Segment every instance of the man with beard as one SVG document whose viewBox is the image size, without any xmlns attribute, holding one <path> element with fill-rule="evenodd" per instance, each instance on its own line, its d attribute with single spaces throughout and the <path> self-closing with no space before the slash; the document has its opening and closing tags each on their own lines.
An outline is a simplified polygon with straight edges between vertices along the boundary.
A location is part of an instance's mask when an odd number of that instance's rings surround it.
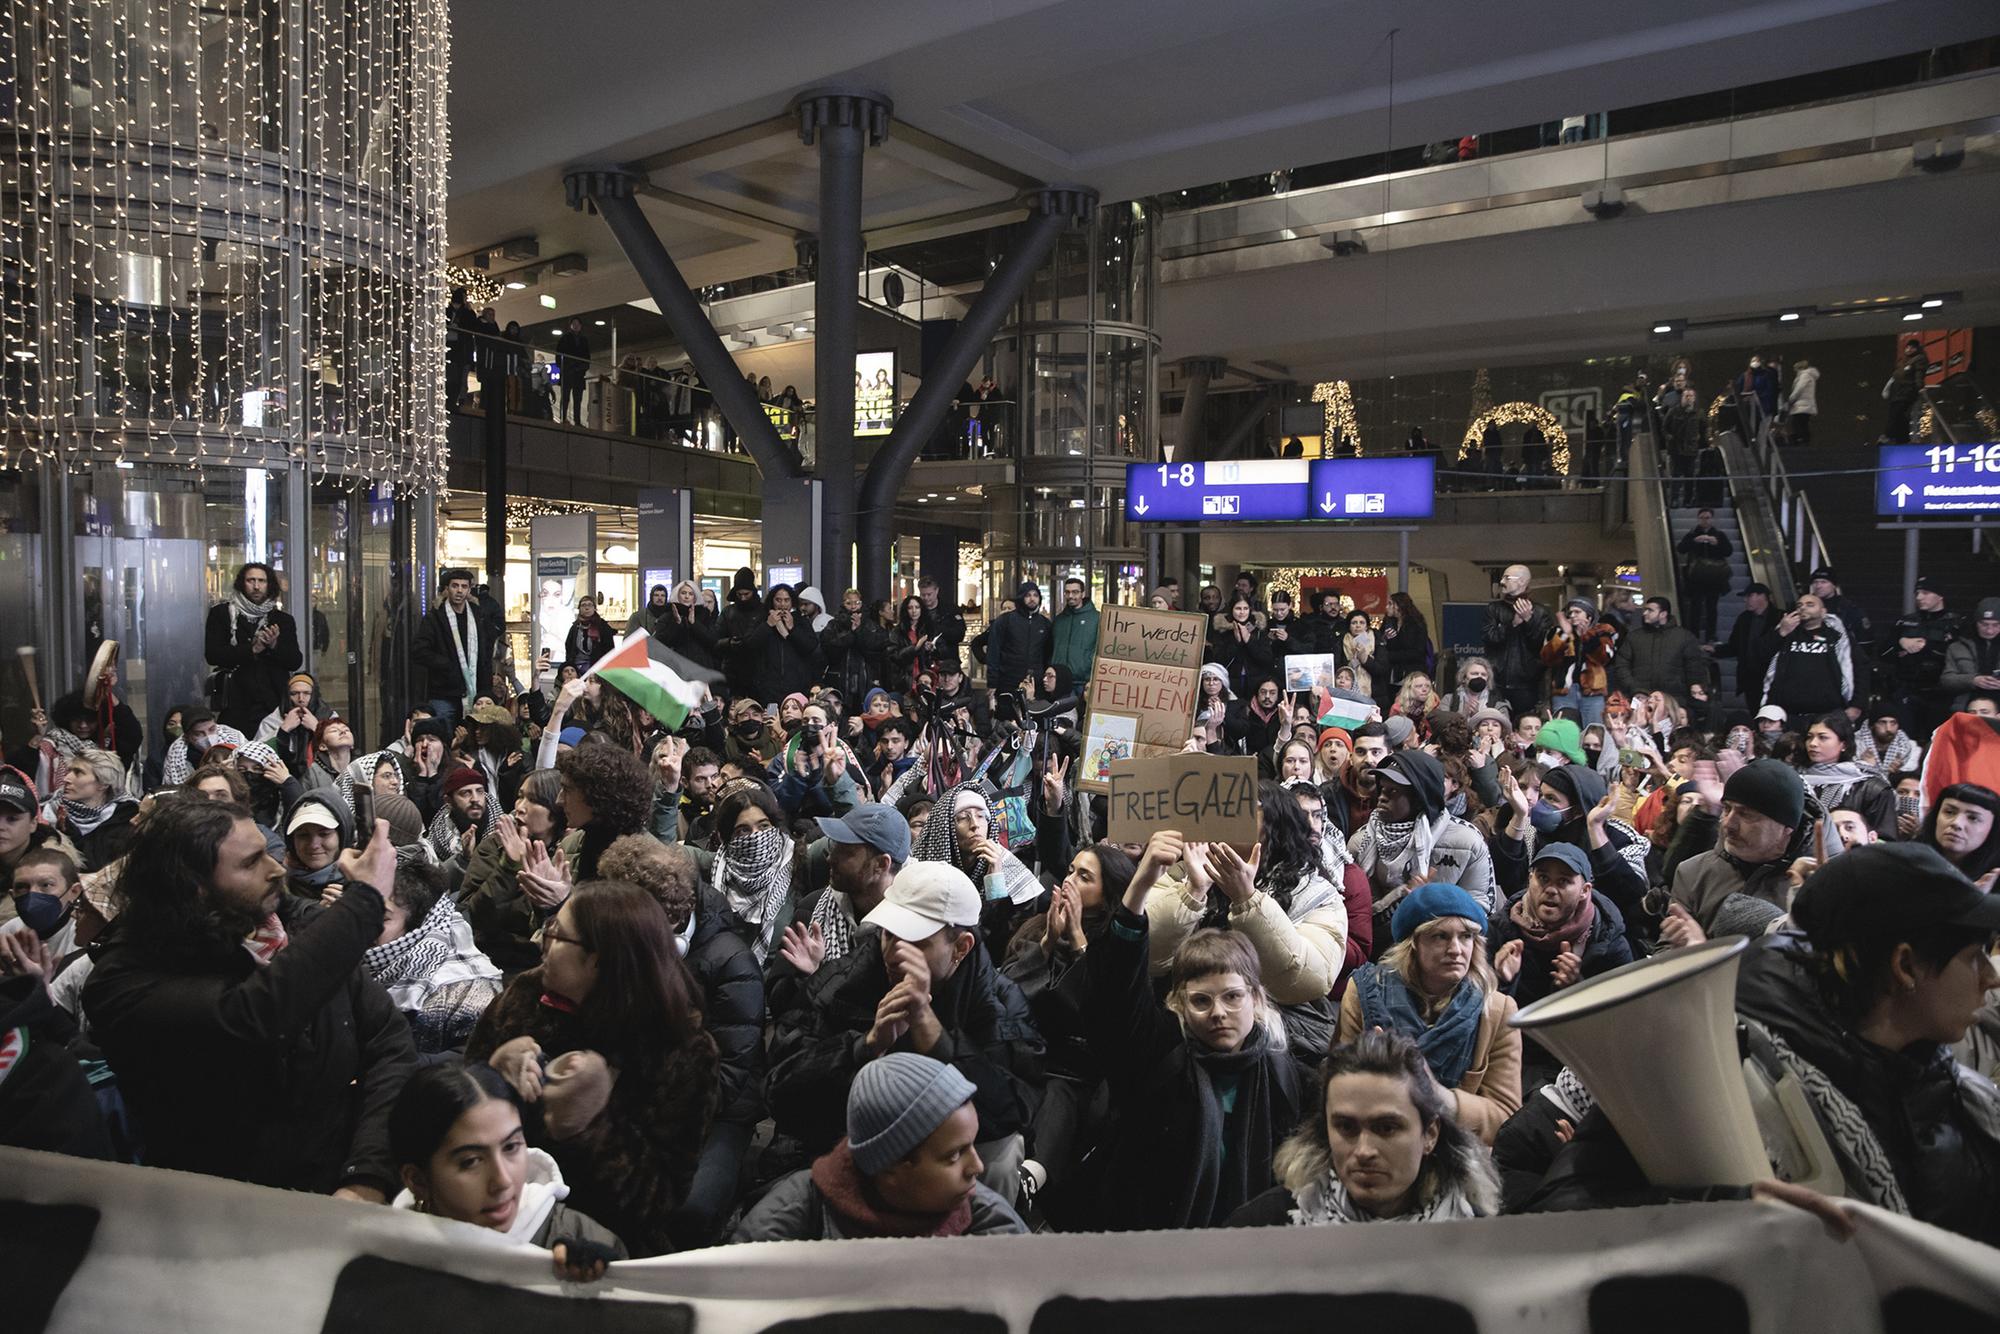
<svg viewBox="0 0 2000 1334">
<path fill-rule="evenodd" d="M 1627 823 L 1611 816 L 1616 794 L 1609 794 L 1604 776 L 1587 766 L 1571 763 L 1546 770 L 1536 793 L 1523 788 L 1509 769 L 1500 768 L 1500 788 L 1512 814 L 1490 842 L 1496 881 L 1502 893 L 1514 895 L 1529 887 L 1530 869 L 1545 846 L 1566 845 L 1584 851 L 1589 866 L 1588 877 L 1597 892 L 1611 900 L 1630 931 L 1637 932 L 1643 912 L 1642 901 L 1649 886 L 1646 857 L 1648 841 Z M 1636 934 L 1630 943 L 1635 956 L 1644 951 Z"/>
<path fill-rule="evenodd" d="M 1749 762 L 1722 783 L 1713 763 L 1696 763 L 1690 783 L 1701 799 L 1695 810 L 1684 816 L 1667 860 L 1672 902 L 1682 910 L 1662 925 L 1662 939 L 1678 945 L 1698 938 L 1676 923 L 1687 916 L 1708 936 L 1735 933 L 1760 934 L 1772 918 L 1788 909 L 1796 885 L 1789 873 L 1798 853 L 1796 835 L 1806 818 L 1804 783 L 1796 771 L 1781 761 L 1767 758 Z"/>
<path fill-rule="evenodd" d="M 496 821 L 484 776 L 479 770 L 467 766 L 456 768 L 444 778 L 441 787 L 443 802 L 429 827 L 428 836 L 439 864 L 454 882 L 462 875 L 479 840 L 492 832 Z"/>
<path fill-rule="evenodd" d="M 1039 683 L 1043 668 L 1049 664 L 1053 640 L 1051 622 L 1041 611 L 1042 597 L 1039 585 L 1032 580 L 1022 580 L 1017 589 L 1015 609 L 996 618 L 990 626 L 986 662 L 988 667 L 987 684 L 995 694 L 1019 695 L 1024 680 L 1031 677 Z"/>
<path fill-rule="evenodd" d="M 1266 675 L 1256 681 L 1248 698 L 1236 700 L 1228 705 L 1224 723 L 1224 737 L 1230 753 L 1254 755 L 1258 758 L 1260 777 L 1271 780 L 1276 780 L 1275 752 L 1278 734 L 1285 720 L 1277 682 Z"/>
<path fill-rule="evenodd" d="M 205 626 L 205 654 L 208 664 L 215 669 L 219 688 L 214 692 L 223 723 L 247 734 L 284 698 L 286 676 L 300 667 L 303 658 L 293 617 L 277 607 L 278 591 L 269 565 L 251 561 L 240 568 L 229 599 L 212 607 Z"/>
<path fill-rule="evenodd" d="M 115 1073 L 151 1165 L 382 1204 L 399 1186 L 387 1133 L 388 1116 L 417 1059 L 407 1024 L 385 991 L 357 967 L 384 929 L 384 890 L 394 884 L 395 854 L 382 821 L 366 848 L 340 854 L 347 891 L 330 906 L 319 910 L 283 892 L 285 875 L 247 811 L 230 803 L 171 799 L 160 804 L 140 827 L 116 893 L 123 911 L 102 940 L 83 996 L 94 1038 Z"/>
<path fill-rule="evenodd" d="M 1767 702 L 1783 708 L 1789 716 L 1807 718 L 1843 710 L 1858 700 L 1853 641 L 1839 622 L 1829 616 L 1819 596 L 1804 594 L 1778 624 L 1776 649 L 1765 672 L 1764 695 Z"/>
<path fill-rule="evenodd" d="M 1592 859 L 1571 843 L 1551 843 L 1536 849 L 1527 886 L 1491 918 L 1490 937 L 1494 969 L 1504 990 L 1523 1007 L 1578 982 L 1631 962 L 1634 956 L 1627 937 L 1626 926 L 1616 906 L 1592 885 Z M 1553 1079 L 1562 1063 L 1530 1039 L 1523 1044 L 1523 1087 L 1533 1087 Z"/>
</svg>

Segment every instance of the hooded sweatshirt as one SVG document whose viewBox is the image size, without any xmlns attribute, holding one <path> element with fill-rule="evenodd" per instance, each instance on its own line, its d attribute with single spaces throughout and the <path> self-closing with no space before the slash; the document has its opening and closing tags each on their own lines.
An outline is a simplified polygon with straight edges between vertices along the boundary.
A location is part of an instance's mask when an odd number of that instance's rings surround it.
<svg viewBox="0 0 2000 1334">
<path fill-rule="evenodd" d="M 1398 751 L 1378 768 L 1393 768 L 1409 778 L 1415 820 L 1410 824 L 1388 824 L 1377 809 L 1349 840 L 1349 855 L 1368 877 L 1374 894 L 1377 942 L 1392 939 L 1385 919 L 1408 892 L 1406 886 L 1413 877 L 1425 882 L 1452 883 L 1464 889 L 1490 913 L 1496 900 L 1493 864 L 1485 840 L 1475 827 L 1445 810 L 1444 769 L 1435 758 L 1421 751 Z"/>
<path fill-rule="evenodd" d="M 542 1150 L 530 1147 L 525 1153 L 527 1175 L 521 1187 L 514 1219 L 502 1235 L 509 1242 L 551 1249 L 558 1240 L 577 1239 L 606 1245 L 614 1252 L 613 1259 L 628 1259 L 626 1248 L 616 1236 L 588 1216 L 565 1205 L 570 1191 L 554 1158 Z M 416 1211 L 417 1207 L 413 1193 L 405 1187 L 392 1202 L 393 1208 Z"/>
<path fill-rule="evenodd" d="M 345 848 L 353 845 L 355 828 L 353 817 L 346 804 L 321 789 L 313 789 L 300 796 L 286 807 L 276 827 L 289 852 L 290 838 L 285 832 L 295 814 L 308 805 L 320 807 L 330 812 L 336 820 L 340 847 Z M 287 856 L 287 887 L 293 893 L 309 899 L 318 900 L 326 886 L 342 879 L 338 857 L 316 872 L 304 872 L 291 867 Z"/>
<path fill-rule="evenodd" d="M 997 618 L 989 629 L 987 649 L 988 683 L 995 690 L 1008 691 L 1018 689 L 1020 680 L 1032 674 L 1037 677 L 1050 660 L 1053 641 L 1051 623 L 1041 610 L 1029 611 L 1025 600 L 1030 593 L 1040 594 L 1039 584 L 1026 579 L 1017 586 L 1016 609 Z"/>
<path fill-rule="evenodd" d="M 1605 821 L 1606 846 L 1591 848 L 1586 816 L 1608 791 L 1604 775 L 1584 765 L 1570 764 L 1548 771 L 1543 780 L 1569 798 L 1563 821 L 1547 834 L 1531 826 L 1524 838 L 1515 838 L 1503 822 L 1490 843 L 1496 880 L 1502 893 L 1510 897 L 1526 889 L 1535 848 L 1566 842 L 1585 851 L 1591 862 L 1593 886 L 1618 908 L 1637 958 L 1644 954 L 1638 940 L 1643 930 L 1641 902 L 1649 887 L 1646 857 L 1649 842 L 1629 824 L 1615 817 Z"/>
</svg>

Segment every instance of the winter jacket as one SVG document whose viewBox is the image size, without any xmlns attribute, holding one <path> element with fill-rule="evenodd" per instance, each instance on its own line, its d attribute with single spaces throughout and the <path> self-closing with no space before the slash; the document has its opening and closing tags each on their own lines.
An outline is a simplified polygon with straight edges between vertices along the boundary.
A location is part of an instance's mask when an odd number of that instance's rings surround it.
<svg viewBox="0 0 2000 1334">
<path fill-rule="evenodd" d="M 798 1006 L 775 1020 L 770 1045 L 769 1107 L 780 1131 L 794 1135 L 815 1155 L 833 1146 L 845 1132 L 847 1092 L 855 1074 L 872 1056 L 865 1043 L 879 1004 L 890 988 L 877 927 L 863 927 L 846 956 L 822 967 L 803 983 Z M 996 971 L 985 948 L 976 945 L 947 980 L 932 982 L 932 1008 L 944 1032 L 927 1056 L 955 1066 L 979 1090 L 975 1097 L 982 1143 L 1021 1131 L 1031 1123 L 1043 1082 L 1044 1045 L 1021 989 Z M 896 1047 L 909 1049 L 907 1036 Z"/>
<path fill-rule="evenodd" d="M 1254 694 L 1256 682 L 1263 677 L 1273 675 L 1274 655 L 1272 646 L 1261 627 L 1253 619 L 1252 632 L 1247 640 L 1240 640 L 1227 624 L 1210 632 L 1204 660 L 1221 665 L 1228 673 L 1230 690 L 1241 699 Z"/>
<path fill-rule="evenodd" d="M 287 612 L 273 607 L 267 614 L 265 624 L 278 628 L 278 640 L 262 653 L 255 651 L 255 623 L 236 614 L 233 601 L 220 602 L 210 609 L 205 626 L 205 659 L 225 680 L 216 704 L 219 721 L 250 736 L 264 716 L 284 699 L 287 680 L 301 665 L 303 657 L 295 621 Z"/>
<path fill-rule="evenodd" d="M 1734 658 L 1738 664 L 1736 678 L 1738 690 L 1752 711 L 1761 706 L 1764 677 L 1776 647 L 1776 628 L 1781 617 L 1775 606 L 1767 605 L 1765 612 L 1760 615 L 1747 609 L 1739 613 L 1732 626 L 1727 642 L 1717 649 L 1717 658 Z"/>
<path fill-rule="evenodd" d="M 237 940 L 206 940 L 176 949 L 130 936 L 124 919 L 98 943 L 83 999 L 94 1039 L 114 1071 L 151 1165 L 324 1194 L 344 1184 L 364 1184 L 393 1195 L 400 1180 L 386 1134 L 389 1114 L 417 1059 L 407 1023 L 382 986 L 365 976 L 358 964 L 383 929 L 383 899 L 375 887 L 350 881 L 338 901 L 323 909 L 283 895 L 277 909 L 289 942 L 261 967 Z"/>
<path fill-rule="evenodd" d="M 998 691 L 1016 691 L 1022 679 L 1032 675 L 1039 682 L 1042 669 L 1048 665 L 1053 645 L 1053 629 L 1046 615 L 1017 606 L 1015 610 L 998 616 L 988 628 L 986 650 L 983 659 L 988 687 Z"/>
<path fill-rule="evenodd" d="M 1706 931 L 1710 930 L 1719 910 L 1730 896 L 1741 894 L 1775 906 L 1780 911 L 1789 911 L 1791 890 L 1787 875 L 1789 858 L 1754 866 L 1730 856 L 1717 844 L 1719 817 L 1699 808 L 1683 819 L 1667 858 L 1667 873 L 1671 879 L 1671 899 L 1685 908 Z"/>
<path fill-rule="evenodd" d="M 807 1167 L 780 1179 L 745 1215 L 730 1239 L 732 1243 L 798 1240 L 832 1240 L 879 1235 L 858 1229 L 853 1221 L 843 1217 L 814 1182 L 812 1170 Z M 1028 1230 L 1006 1200 L 982 1183 L 975 1183 L 970 1202 L 971 1222 L 963 1235 L 995 1235 L 1024 1233 Z"/>
<path fill-rule="evenodd" d="M 1051 661 L 1056 665 L 1067 668 L 1074 683 L 1080 688 L 1088 682 L 1092 670 L 1098 637 L 1100 616 L 1099 609 L 1086 597 L 1082 604 L 1075 608 L 1065 607 L 1054 616 L 1052 624 Z"/>
<path fill-rule="evenodd" d="M 1489 603 L 1482 635 L 1487 657 L 1493 662 L 1495 687 L 1503 693 L 1538 692 L 1541 676 L 1540 651 L 1554 629 L 1554 620 L 1546 609 L 1537 604 L 1527 622 L 1517 625 L 1512 600 L 1496 599 Z"/>
<path fill-rule="evenodd" d="M 561 1241 L 582 1241 L 605 1247 L 611 1260 L 629 1259 L 629 1254 L 621 1239 L 586 1214 L 564 1203 L 570 1191 L 554 1158 L 537 1148 L 525 1151 L 526 1168 L 514 1220 L 504 1234 L 510 1239 L 548 1250 Z M 396 1209 L 417 1210 L 414 1194 L 406 1188 L 390 1202 Z"/>
<path fill-rule="evenodd" d="M 1409 673 L 1425 670 L 1430 662 L 1433 646 L 1427 634 L 1413 624 L 1407 625 L 1394 621 L 1386 621 L 1375 633 L 1376 655 L 1369 667 L 1376 699 L 1385 704 L 1393 700 L 1397 688 Z"/>
<path fill-rule="evenodd" d="M 1522 1035 L 1507 1022 L 1519 1007 L 1515 999 L 1501 990 L 1485 994 L 1471 1061 L 1459 1082 L 1454 1086 L 1455 1120 L 1485 1143 L 1491 1145 L 1501 1125 L 1522 1106 Z M 1351 987 L 1342 998 L 1336 1043 L 1346 1044 L 1360 1036 L 1365 1024 L 1360 992 Z"/>
<path fill-rule="evenodd" d="M 673 1248 L 672 1215 L 683 1205 L 716 1105 L 719 1086 L 717 1043 L 701 1029 L 677 1049 L 667 1047 L 664 1034 L 625 1033 L 623 1049 L 609 1050 L 593 1041 L 583 1015 L 546 1004 L 540 968 L 518 975 L 481 1017 L 464 1050 L 467 1062 L 488 1062 L 499 1045 L 519 1036 L 533 1036 L 548 1059 L 575 1050 L 596 1050 L 620 1072 L 607 1104 L 587 1128 L 565 1141 L 555 1141 L 532 1125 L 529 1137 L 556 1159 L 571 1186 L 573 1203 L 624 1239 L 635 1255 L 655 1255 Z"/>
<path fill-rule="evenodd" d="M 760 620 L 743 639 L 743 653 L 750 694 L 761 702 L 777 701 L 792 693 L 808 693 L 819 680 L 824 666 L 818 638 L 807 619 L 801 616 L 795 618 L 788 634 L 781 634 L 766 621 Z"/>
<path fill-rule="evenodd" d="M 1103 1227 L 1112 1230 L 1214 1226 L 1271 1184 L 1271 1155 L 1314 1101 L 1303 1072 L 1286 1047 L 1262 1025 L 1245 1052 L 1210 1053 L 1184 1032 L 1181 1021 L 1157 1000 L 1148 977 L 1147 917 L 1119 908 L 1108 928 L 1084 955 L 1089 997 L 1085 1010 L 1091 1045 L 1107 1072 L 1117 1119 L 1101 1147 Z M 1230 1097 L 1226 1113 L 1217 1105 Z"/>
<path fill-rule="evenodd" d="M 1780 635 L 1766 674 L 1764 690 L 1765 702 L 1779 705 L 1793 718 L 1809 717 L 1839 711 L 1851 703 L 1866 703 L 1857 696 L 1854 663 L 1849 638 L 1837 617 L 1829 615 L 1818 629 L 1808 630 L 1802 624 L 1789 636 Z"/>
<path fill-rule="evenodd" d="M 1294 903 L 1312 905 L 1294 919 L 1271 895 L 1259 892 L 1246 905 L 1229 907 L 1227 927 L 1242 934 L 1256 948 L 1266 992 L 1278 1006 L 1304 1004 L 1325 998 L 1332 990 L 1345 964 L 1348 921 L 1344 897 L 1323 876 L 1311 875 L 1294 893 Z M 1212 907 L 1206 895 L 1196 895 L 1191 882 L 1172 883 L 1162 879 L 1146 899 L 1151 970 L 1156 977 L 1167 974 L 1175 949 L 1204 922 Z"/>
<path fill-rule="evenodd" d="M 1657 689 L 1686 701 L 1691 683 L 1708 683 L 1709 673 L 1707 662 L 1693 633 L 1680 625 L 1652 626 L 1641 625 L 1633 628 L 1619 644 L 1611 673 L 1617 689 L 1631 698 Z"/>
<path fill-rule="evenodd" d="M 0 979 L 0 1036 L 20 1032 L 25 1044 L 0 1082 L 0 1145 L 111 1160 L 115 1155 L 95 1093 L 82 1065 L 67 1045 L 77 1036 L 73 1019 L 54 1003 L 41 977 L 31 974 L 19 974 Z"/>
<path fill-rule="evenodd" d="M 1952 709 L 1962 710 L 1970 693 L 1976 688 L 1974 681 L 1977 676 L 1986 675 L 2000 677 L 2000 637 L 1982 639 L 1975 634 L 1969 637 L 1954 640 L 1947 649 L 1939 686 L 1952 695 Z"/>
<path fill-rule="evenodd" d="M 853 622 L 845 611 L 835 611 L 820 638 L 820 646 L 825 657 L 827 679 L 840 690 L 849 712 L 858 711 L 868 690 L 880 683 L 885 654 L 889 645 L 889 631 L 864 612 Z"/>
<path fill-rule="evenodd" d="M 428 698 L 460 701 L 468 695 L 463 683 L 463 672 L 448 616 L 452 615 L 448 598 L 431 609 L 422 620 L 410 646 L 412 664 L 428 672 Z M 485 692 L 490 679 L 502 630 L 499 624 L 483 614 L 477 602 L 468 599 L 460 632 L 473 652 L 472 664 L 476 688 L 469 693 L 474 697 Z M 476 633 L 476 647 L 471 641 Z"/>
<path fill-rule="evenodd" d="M 698 666 L 712 671 L 721 670 L 722 662 L 718 650 L 718 632 L 714 617 L 703 607 L 692 608 L 692 616 L 684 616 L 679 606 L 672 606 L 649 626 L 649 632 L 665 647 Z"/>
<path fill-rule="evenodd" d="M 712 1244 L 723 1219 L 735 1202 L 739 1176 L 756 1125 L 763 1115 L 765 991 L 763 973 L 745 936 L 720 893 L 704 887 L 697 896 L 694 925 L 684 960 L 700 989 L 703 1025 L 717 1046 L 719 1084 L 718 1103 L 686 1197 L 671 1224 L 678 1244 L 685 1247 Z"/>
<path fill-rule="evenodd" d="M 1817 367 L 1808 366 L 1796 374 L 1787 397 L 1786 410 L 1793 414 L 1817 414 L 1817 386 L 1821 373 Z"/>
<path fill-rule="evenodd" d="M 1566 626 L 1558 626 L 1541 648 L 1541 663 L 1549 669 L 1551 694 L 1561 694 L 1573 683 L 1584 697 L 1601 697 L 1607 693 L 1617 636 L 1613 626 L 1600 621 L 1592 625 L 1580 636 L 1574 636 Z"/>
<path fill-rule="evenodd" d="M 574 623 L 566 635 L 563 662 L 575 667 L 580 675 L 609 653 L 617 637 L 611 626 L 600 616 L 594 616 L 587 622 L 580 620 Z"/>
<path fill-rule="evenodd" d="M 1600 892 L 1591 891 L 1595 917 L 1582 950 L 1582 981 L 1630 962 L 1634 957 L 1626 936 L 1625 923 L 1616 905 Z M 1520 968 L 1513 982 L 1502 987 L 1522 1008 L 1555 992 L 1549 958 L 1530 947 L 1523 952 Z M 1505 945 L 1523 934 L 1512 919 L 1512 911 L 1523 895 L 1515 895 L 1489 919 L 1488 946 L 1496 955 Z"/>
</svg>

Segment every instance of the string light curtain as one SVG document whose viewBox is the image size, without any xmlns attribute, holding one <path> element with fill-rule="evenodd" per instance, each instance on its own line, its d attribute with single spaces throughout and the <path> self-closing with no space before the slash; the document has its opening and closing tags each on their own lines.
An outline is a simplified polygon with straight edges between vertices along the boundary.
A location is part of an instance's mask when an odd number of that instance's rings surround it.
<svg viewBox="0 0 2000 1334">
<path fill-rule="evenodd" d="M 416 486 L 441 484 L 444 464 L 444 217 L 448 0 L 0 0 L 0 467 L 58 464 L 79 472 L 111 462 L 203 467 L 306 465 L 313 471 Z"/>
</svg>

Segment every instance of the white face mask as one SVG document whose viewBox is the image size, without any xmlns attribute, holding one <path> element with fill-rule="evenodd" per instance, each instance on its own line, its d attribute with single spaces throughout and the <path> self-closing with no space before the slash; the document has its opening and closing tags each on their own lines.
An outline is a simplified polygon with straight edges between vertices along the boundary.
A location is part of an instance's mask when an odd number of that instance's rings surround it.
<svg viewBox="0 0 2000 1334">
<path fill-rule="evenodd" d="M 1557 752 L 1544 750 L 1536 752 L 1535 761 L 1546 770 L 1562 767 L 1570 763 L 1567 757 Z"/>
<path fill-rule="evenodd" d="M 1751 369 L 1756 369 L 1761 368 L 1761 360 L 1757 358 L 1752 358 L 1749 363 Z"/>
</svg>

